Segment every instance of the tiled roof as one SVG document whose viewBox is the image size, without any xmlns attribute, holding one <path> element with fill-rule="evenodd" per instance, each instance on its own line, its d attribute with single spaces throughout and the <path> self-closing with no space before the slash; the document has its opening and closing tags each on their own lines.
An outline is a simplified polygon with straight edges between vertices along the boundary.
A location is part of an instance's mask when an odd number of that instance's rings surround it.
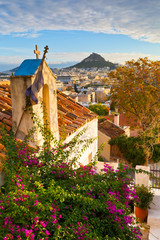
<svg viewBox="0 0 160 240">
<path fill-rule="evenodd" d="M 109 120 L 105 120 L 105 121 L 98 124 L 98 130 L 111 138 L 114 138 L 120 135 L 125 133 L 125 131 L 121 128 L 116 125 L 110 121 Z"/>
<path fill-rule="evenodd" d="M 97 117 L 97 115 L 92 112 L 88 109 L 77 103 L 70 97 L 59 91 L 57 91 L 57 95 L 58 113 L 58 117 L 59 131 L 61 136 L 64 132 L 66 134 L 64 135 L 69 135 L 74 132 L 80 127 L 86 123 L 86 122 L 91 120 Z"/>
<path fill-rule="evenodd" d="M 5 123 L 6 123 L 6 127 L 9 132 L 12 126 L 12 114 L 11 97 L 11 91 L 9 83 L 9 81 L 3 82 L 4 81 L 0 82 L 0 124 Z"/>
<path fill-rule="evenodd" d="M 60 136 L 65 132 L 65 136 L 69 135 L 76 131 L 79 127 L 83 126 L 86 122 L 91 120 L 97 117 L 97 115 L 92 112 L 88 109 L 77 103 L 70 97 L 66 95 L 59 91 L 57 91 L 58 116 L 58 120 Z M 0 124 L 6 122 L 7 129 L 10 130 L 12 126 L 12 114 L 11 95 L 11 91 L 9 81 L 4 83 L 0 81 Z"/>
</svg>

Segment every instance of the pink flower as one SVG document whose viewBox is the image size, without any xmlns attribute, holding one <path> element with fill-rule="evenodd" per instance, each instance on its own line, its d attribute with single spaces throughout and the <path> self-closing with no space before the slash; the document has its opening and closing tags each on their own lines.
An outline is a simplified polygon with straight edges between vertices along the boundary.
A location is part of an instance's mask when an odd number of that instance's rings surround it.
<svg viewBox="0 0 160 240">
<path fill-rule="evenodd" d="M 16 184 L 18 188 L 20 184 L 18 183 L 16 183 Z"/>
<path fill-rule="evenodd" d="M 32 234 L 30 238 L 30 240 L 34 240 L 35 234 Z"/>
<path fill-rule="evenodd" d="M 35 217 L 34 220 L 36 223 L 39 221 L 39 217 Z"/>
<path fill-rule="evenodd" d="M 50 234 L 50 233 L 47 229 L 46 231 L 46 235 L 49 236 Z"/>
<path fill-rule="evenodd" d="M 26 237 L 32 236 L 31 235 L 33 231 L 31 230 L 29 230 L 25 229 L 25 233 Z"/>
<path fill-rule="evenodd" d="M 43 221 L 40 221 L 41 226 L 45 228 L 47 225 L 48 224 Z"/>
<path fill-rule="evenodd" d="M 37 200 L 36 200 L 34 205 L 32 206 L 37 206 L 37 205 L 39 201 Z"/>
</svg>

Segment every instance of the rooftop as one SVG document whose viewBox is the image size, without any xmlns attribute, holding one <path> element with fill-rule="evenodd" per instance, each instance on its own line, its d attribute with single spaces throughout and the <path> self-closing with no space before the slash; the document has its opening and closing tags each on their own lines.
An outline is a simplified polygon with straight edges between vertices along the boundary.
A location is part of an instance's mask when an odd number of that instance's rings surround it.
<svg viewBox="0 0 160 240">
<path fill-rule="evenodd" d="M 122 126 L 130 126 L 132 128 L 139 126 L 138 122 L 137 122 L 135 117 L 133 114 L 132 119 L 130 116 L 130 118 L 124 113 L 120 113 L 119 116 L 119 125 Z M 113 122 L 114 120 L 114 115 L 110 115 L 109 117 L 108 115 L 109 120 Z"/>
<path fill-rule="evenodd" d="M 125 131 L 121 128 L 110 121 L 109 120 L 105 120 L 105 121 L 98 124 L 98 130 L 111 138 L 114 138 L 120 135 L 125 133 Z"/>
</svg>

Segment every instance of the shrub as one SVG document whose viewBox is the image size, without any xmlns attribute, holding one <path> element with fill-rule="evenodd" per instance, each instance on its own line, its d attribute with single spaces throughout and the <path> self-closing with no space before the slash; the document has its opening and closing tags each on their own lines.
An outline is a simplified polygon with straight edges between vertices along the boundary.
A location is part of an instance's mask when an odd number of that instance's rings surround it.
<svg viewBox="0 0 160 240">
<path fill-rule="evenodd" d="M 141 138 L 139 137 L 132 137 L 122 136 L 122 135 L 110 140 L 109 143 L 110 145 L 114 145 L 114 144 L 118 146 L 120 150 L 121 151 L 128 162 L 129 163 L 134 167 L 137 165 L 143 165 L 145 162 L 145 155 L 144 150 L 142 146 L 143 142 Z M 157 162 L 160 161 L 160 144 L 157 144 L 153 146 L 153 149 L 150 148 L 152 152 L 152 158 L 153 162 Z"/>
<path fill-rule="evenodd" d="M 143 165 L 145 162 L 145 156 L 142 148 L 137 148 L 137 143 L 140 142 L 136 140 L 137 138 L 132 137 L 128 138 L 127 136 L 122 136 L 122 135 L 110 140 L 109 143 L 111 146 L 115 144 L 116 145 L 120 148 L 119 149 L 123 154 L 123 155 L 128 162 L 129 163 L 134 167 L 137 165 Z"/>
<path fill-rule="evenodd" d="M 54 148 L 50 148 L 51 144 L 44 144 L 44 147 L 35 149 L 30 148 L 27 143 L 20 142 L 14 139 L 12 132 L 9 136 L 3 132 L 1 142 L 5 145 L 6 151 L 6 159 L 4 163 L 3 162 L 6 182 L 1 190 L 0 197 L 0 239 L 36 240 L 63 239 L 92 239 L 104 240 L 111 239 L 139 239 L 140 233 L 138 227 L 132 226 L 132 218 L 130 214 L 129 200 L 137 198 L 134 190 L 132 181 L 129 176 L 130 169 L 121 165 L 119 170 L 115 171 L 106 164 L 101 175 L 95 174 L 95 162 L 85 166 L 78 164 L 77 159 L 81 152 L 88 146 L 89 142 L 86 140 L 83 145 L 83 149 L 77 153 L 77 157 L 71 157 L 77 146 L 81 143 L 80 137 L 83 133 L 81 133 L 70 142 L 64 145 L 60 142 L 54 141 Z"/>
</svg>

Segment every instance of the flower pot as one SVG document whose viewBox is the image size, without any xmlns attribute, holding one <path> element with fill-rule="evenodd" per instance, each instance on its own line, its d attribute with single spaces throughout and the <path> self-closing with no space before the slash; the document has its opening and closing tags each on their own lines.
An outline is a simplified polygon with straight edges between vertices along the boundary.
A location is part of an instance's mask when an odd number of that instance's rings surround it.
<svg viewBox="0 0 160 240">
<path fill-rule="evenodd" d="M 136 217 L 138 221 L 142 223 L 142 221 L 143 223 L 146 218 L 148 214 L 148 209 L 142 209 L 138 207 L 135 207 L 134 212 Z"/>
</svg>

